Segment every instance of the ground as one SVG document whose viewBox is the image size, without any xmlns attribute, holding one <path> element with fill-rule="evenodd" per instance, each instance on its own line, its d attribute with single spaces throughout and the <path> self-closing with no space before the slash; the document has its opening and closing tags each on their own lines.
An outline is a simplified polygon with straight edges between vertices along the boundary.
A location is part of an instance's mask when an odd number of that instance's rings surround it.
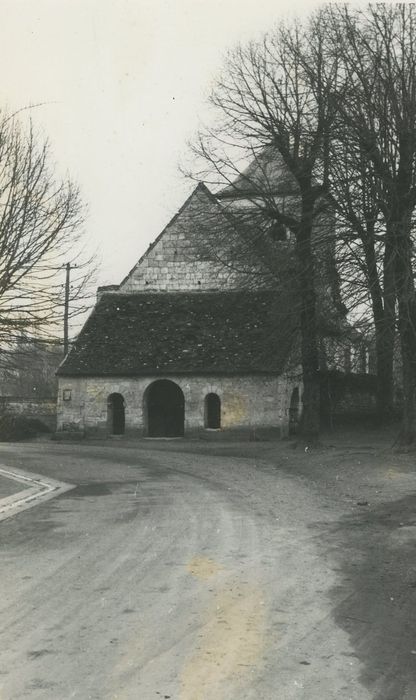
<svg viewBox="0 0 416 700">
<path fill-rule="evenodd" d="M 75 487 L 0 522 L 1 576 L 0 700 L 90 700 L 293 700 L 413 700 L 416 696 L 416 472 L 413 457 L 391 453 L 389 435 L 367 432 L 331 435 L 319 449 L 295 448 L 291 442 L 222 443 L 176 440 L 66 444 L 46 442 L 0 445 L 0 466 L 43 475 L 46 483 L 65 482 Z M 1 477 L 1 495 L 12 499 L 14 490 Z"/>
</svg>

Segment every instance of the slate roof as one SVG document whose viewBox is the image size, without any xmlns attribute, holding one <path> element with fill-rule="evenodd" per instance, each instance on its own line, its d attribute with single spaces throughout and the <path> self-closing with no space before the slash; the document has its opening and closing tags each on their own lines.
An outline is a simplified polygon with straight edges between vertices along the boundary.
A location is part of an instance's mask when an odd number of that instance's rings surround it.
<svg viewBox="0 0 416 700">
<path fill-rule="evenodd" d="M 88 319 L 71 351 L 58 370 L 59 376 L 134 376 L 160 374 L 218 374 L 281 373 L 290 353 L 296 334 L 296 315 L 287 303 L 274 292 L 229 291 L 225 292 L 203 292 L 104 294 Z"/>
</svg>

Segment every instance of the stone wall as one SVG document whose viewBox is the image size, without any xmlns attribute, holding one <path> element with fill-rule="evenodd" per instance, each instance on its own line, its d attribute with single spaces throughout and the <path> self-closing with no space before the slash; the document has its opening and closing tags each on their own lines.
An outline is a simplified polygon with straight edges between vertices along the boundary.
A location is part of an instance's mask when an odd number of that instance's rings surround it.
<svg viewBox="0 0 416 700">
<path fill-rule="evenodd" d="M 288 430 L 290 396 L 293 382 L 284 377 L 266 376 L 222 377 L 218 376 L 200 377 L 168 376 L 164 378 L 174 381 L 182 390 L 185 398 L 185 436 L 199 435 L 204 429 L 205 396 L 210 393 L 216 393 L 221 399 L 221 432 L 244 431 L 255 435 L 257 431 L 270 430 L 281 436 L 287 435 Z M 58 431 L 80 431 L 90 435 L 105 436 L 110 432 L 107 423 L 107 401 L 111 393 L 119 393 L 123 396 L 125 404 L 125 435 L 140 437 L 147 435 L 147 418 L 145 391 L 159 377 L 115 378 L 60 378 L 58 400 Z"/>
<path fill-rule="evenodd" d="M 57 422 L 56 417 L 57 406 L 55 398 L 49 398 L 41 399 L 0 396 L 0 413 L 12 413 L 18 415 L 23 415 L 28 418 L 39 420 L 47 426 L 50 430 L 55 431 Z"/>
<path fill-rule="evenodd" d="M 367 374 L 351 374 L 334 371 L 321 372 L 321 411 L 323 420 L 330 425 L 336 425 L 345 422 L 358 422 L 375 418 L 377 414 L 376 389 L 376 376 Z"/>
</svg>

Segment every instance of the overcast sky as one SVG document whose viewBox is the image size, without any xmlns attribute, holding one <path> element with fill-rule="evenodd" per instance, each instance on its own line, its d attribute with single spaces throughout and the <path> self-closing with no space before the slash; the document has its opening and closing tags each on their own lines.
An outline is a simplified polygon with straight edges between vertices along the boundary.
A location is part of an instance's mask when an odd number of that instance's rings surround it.
<svg viewBox="0 0 416 700">
<path fill-rule="evenodd" d="M 318 3 L 312 0 L 97 0 L 0 0 L 0 56 L 2 65 L 0 87 L 1 104 L 13 110 L 32 104 L 43 104 L 32 111 L 35 124 L 50 138 L 57 166 L 78 182 L 89 210 L 86 226 L 90 239 L 99 250 L 102 262 L 99 284 L 118 283 L 178 209 L 192 187 L 178 172 L 177 165 L 204 114 L 211 83 L 220 69 L 224 53 L 238 42 L 256 38 L 289 12 L 305 13 Z"/>
</svg>

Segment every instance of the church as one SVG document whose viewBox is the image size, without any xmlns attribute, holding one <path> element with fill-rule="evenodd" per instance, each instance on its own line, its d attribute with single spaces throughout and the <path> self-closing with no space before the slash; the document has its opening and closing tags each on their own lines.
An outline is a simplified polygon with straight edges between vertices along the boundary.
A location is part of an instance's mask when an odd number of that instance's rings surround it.
<svg viewBox="0 0 416 700">
<path fill-rule="evenodd" d="M 59 368 L 58 431 L 78 431 L 88 436 L 175 437 L 208 437 L 215 433 L 244 434 L 252 438 L 268 434 L 283 437 L 296 430 L 301 404 L 302 385 L 298 354 L 299 340 L 298 321 L 290 300 L 290 275 L 287 284 L 289 295 L 277 290 L 263 280 L 258 284 L 248 281 L 250 272 L 226 264 L 219 254 L 220 244 L 206 246 L 207 239 L 229 229 L 228 208 L 247 205 L 251 175 L 248 169 L 248 176 L 214 196 L 202 182 L 197 186 L 177 213 L 120 284 L 98 288 L 96 304 L 71 350 Z M 286 178 L 277 178 L 275 196 L 293 198 Z M 289 237 L 280 237 L 276 244 L 283 254 L 291 244 Z"/>
</svg>

